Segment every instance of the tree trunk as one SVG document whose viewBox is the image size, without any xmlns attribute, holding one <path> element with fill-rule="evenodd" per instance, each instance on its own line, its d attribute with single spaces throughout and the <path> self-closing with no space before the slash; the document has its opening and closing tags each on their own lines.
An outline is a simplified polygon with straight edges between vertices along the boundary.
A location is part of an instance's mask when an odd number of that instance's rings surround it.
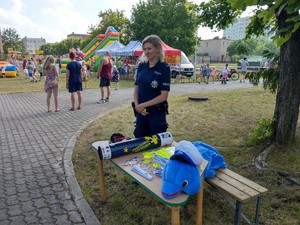
<svg viewBox="0 0 300 225">
<path fill-rule="evenodd" d="M 290 39 L 281 46 L 280 51 L 280 73 L 279 84 L 276 99 L 276 104 L 274 114 L 275 142 L 281 144 L 293 143 L 295 140 L 297 122 L 299 113 L 300 93 L 300 28 L 297 31 L 293 33 Z M 290 25 L 286 22 L 288 16 L 283 9 L 277 18 L 278 24 L 280 30 Z"/>
</svg>

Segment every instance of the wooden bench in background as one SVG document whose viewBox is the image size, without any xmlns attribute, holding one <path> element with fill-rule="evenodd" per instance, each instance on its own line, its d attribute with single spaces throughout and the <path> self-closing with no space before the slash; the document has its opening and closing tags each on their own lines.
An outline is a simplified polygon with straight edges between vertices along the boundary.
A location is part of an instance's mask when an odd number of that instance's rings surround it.
<svg viewBox="0 0 300 225">
<path fill-rule="evenodd" d="M 184 76 L 179 74 L 178 76 L 177 74 L 175 78 L 172 78 L 171 82 L 174 83 L 178 82 L 179 83 L 189 83 L 193 81 L 193 78 L 191 77 Z"/>
<path fill-rule="evenodd" d="M 235 207 L 235 212 L 234 225 L 240 224 L 241 217 L 249 224 L 253 224 L 242 212 L 242 204 L 243 204 L 251 200 L 256 199 L 255 225 L 259 224 L 259 214 L 261 202 L 261 196 L 269 190 L 252 181 L 234 172 L 229 169 L 218 169 L 215 176 L 209 179 L 206 179 L 206 182 L 212 186 L 234 209 Z M 236 204 L 232 203 L 232 199 L 236 201 Z"/>
</svg>

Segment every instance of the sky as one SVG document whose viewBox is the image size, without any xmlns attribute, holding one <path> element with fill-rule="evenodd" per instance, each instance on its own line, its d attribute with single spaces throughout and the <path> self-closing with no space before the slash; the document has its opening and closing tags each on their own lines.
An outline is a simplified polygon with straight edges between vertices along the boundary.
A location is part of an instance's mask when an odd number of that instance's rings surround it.
<svg viewBox="0 0 300 225">
<path fill-rule="evenodd" d="M 124 10 L 126 18 L 130 19 L 132 5 L 135 5 L 140 0 L 58 0 L 0 0 L 0 29 L 14 28 L 21 38 L 27 37 L 30 38 L 45 38 L 47 43 L 59 42 L 67 38 L 67 35 L 73 32 L 79 34 L 86 34 L 89 26 L 98 24 L 98 12 L 110 9 L 114 11 L 118 9 L 119 11 Z M 203 40 L 212 38 L 218 36 L 222 37 L 223 31 L 213 32 L 208 28 L 198 28 L 198 35 Z M 199 3 L 203 0 L 194 0 L 195 3 Z"/>
</svg>

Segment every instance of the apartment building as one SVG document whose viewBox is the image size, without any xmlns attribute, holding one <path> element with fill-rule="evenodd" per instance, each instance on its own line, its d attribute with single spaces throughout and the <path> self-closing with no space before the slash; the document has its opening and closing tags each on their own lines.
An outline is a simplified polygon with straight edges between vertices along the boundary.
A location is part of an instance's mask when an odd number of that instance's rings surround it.
<svg viewBox="0 0 300 225">
<path fill-rule="evenodd" d="M 223 31 L 223 37 L 227 38 L 225 39 L 237 40 L 242 39 L 245 37 L 246 33 L 246 28 L 249 24 L 251 20 L 250 17 L 244 17 L 236 20 L 236 22 L 232 24 L 227 28 Z"/>
<path fill-rule="evenodd" d="M 46 40 L 43 38 L 29 38 L 25 36 L 22 40 L 23 45 L 25 49 L 25 52 L 30 54 L 33 55 L 31 54 L 36 54 L 36 50 L 40 50 L 40 47 L 45 44 L 46 44 Z"/>
<path fill-rule="evenodd" d="M 228 28 L 223 31 L 223 37 L 226 37 L 227 39 L 238 40 L 245 38 L 246 34 L 246 28 L 249 24 L 251 20 L 251 18 L 249 17 L 242 17 L 244 18 L 239 18 L 235 23 L 230 25 Z M 265 29 L 264 34 L 265 32 L 264 37 L 267 39 L 271 39 L 271 37 L 275 34 L 273 30 L 272 32 L 272 28 L 267 28 L 269 29 Z"/>
</svg>

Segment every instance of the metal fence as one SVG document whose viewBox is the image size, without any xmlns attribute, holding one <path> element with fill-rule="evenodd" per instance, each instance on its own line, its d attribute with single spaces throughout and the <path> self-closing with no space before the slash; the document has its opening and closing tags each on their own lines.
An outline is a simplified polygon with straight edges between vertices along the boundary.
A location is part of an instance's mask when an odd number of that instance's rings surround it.
<svg viewBox="0 0 300 225">
<path fill-rule="evenodd" d="M 216 57 L 212 56 L 198 56 L 197 54 L 196 59 L 194 57 L 190 57 L 192 58 L 192 62 L 194 65 L 194 60 L 196 60 L 196 64 L 209 63 L 232 63 L 234 62 L 232 57 L 220 57 L 214 56 Z"/>
</svg>

